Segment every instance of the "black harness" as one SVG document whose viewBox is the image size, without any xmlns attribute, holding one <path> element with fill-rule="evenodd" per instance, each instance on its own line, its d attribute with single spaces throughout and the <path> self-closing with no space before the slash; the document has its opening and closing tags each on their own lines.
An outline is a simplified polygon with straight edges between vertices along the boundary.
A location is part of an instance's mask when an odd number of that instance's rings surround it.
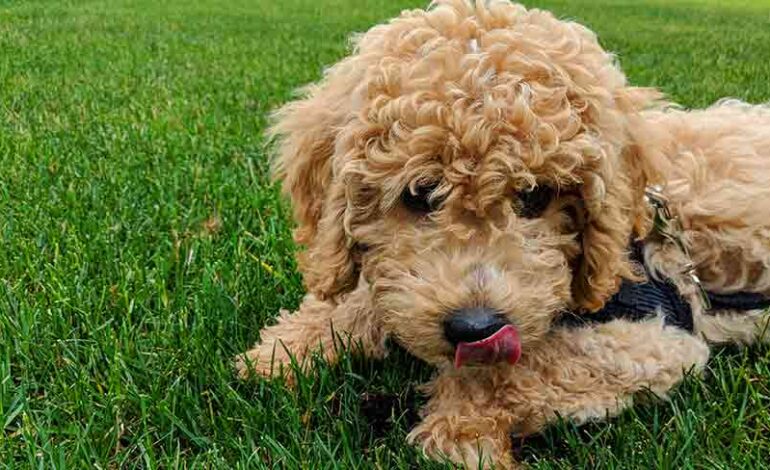
<svg viewBox="0 0 770 470">
<path fill-rule="evenodd" d="M 683 298 L 670 280 L 656 280 L 647 271 L 647 282 L 637 283 L 624 280 L 618 292 L 597 312 L 589 314 L 566 313 L 557 321 L 557 325 L 577 326 L 596 323 L 604 323 L 617 319 L 639 321 L 661 314 L 664 319 L 664 323 L 692 332 L 694 327 L 691 305 Z M 744 311 L 770 308 L 770 298 L 760 294 L 748 292 L 725 294 L 705 292 L 711 306 L 709 313 L 714 313 L 723 310 Z M 632 251 L 632 260 L 642 263 L 642 245 L 635 244 Z"/>
</svg>

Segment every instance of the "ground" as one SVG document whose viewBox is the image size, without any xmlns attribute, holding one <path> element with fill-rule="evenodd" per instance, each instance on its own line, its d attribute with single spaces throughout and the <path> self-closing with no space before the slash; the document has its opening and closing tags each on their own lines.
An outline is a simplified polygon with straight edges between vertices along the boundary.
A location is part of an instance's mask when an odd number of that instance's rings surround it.
<svg viewBox="0 0 770 470">
<path fill-rule="evenodd" d="M 231 371 L 231 357 L 254 342 L 260 328 L 282 307 L 296 306 L 303 292 L 292 256 L 288 207 L 269 180 L 262 136 L 267 111 L 291 97 L 292 88 L 317 78 L 323 67 L 345 54 L 346 37 L 421 1 L 407 0 L 310 0 L 28 1 L 0 0 L 0 427 L 0 467 L 180 467 L 217 466 L 309 468 L 352 467 L 436 467 L 403 443 L 421 399 L 412 388 L 432 373 L 399 351 L 384 363 L 348 357 L 337 367 L 319 367 L 318 377 L 301 379 L 296 394 L 275 383 L 237 381 Z M 629 468 L 757 468 L 765 465 L 770 445 L 770 348 L 719 350 L 704 380 L 691 378 L 665 403 L 648 402 L 612 422 L 579 429 L 558 425 L 541 437 L 517 444 L 519 455 L 536 468 L 611 466 Z M 588 24 L 617 55 L 634 84 L 655 85 L 686 106 L 704 106 L 725 95 L 758 102 L 770 99 L 770 1 L 671 3 L 628 0 L 585 2 L 546 0 L 537 4 Z"/>
</svg>

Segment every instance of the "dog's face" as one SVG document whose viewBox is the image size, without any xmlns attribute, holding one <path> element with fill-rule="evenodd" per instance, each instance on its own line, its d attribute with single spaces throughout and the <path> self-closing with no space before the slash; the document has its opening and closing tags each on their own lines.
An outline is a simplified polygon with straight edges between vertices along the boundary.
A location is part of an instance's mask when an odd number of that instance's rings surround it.
<svg viewBox="0 0 770 470">
<path fill-rule="evenodd" d="M 521 343 L 528 344 L 543 336 L 555 315 L 571 305 L 572 266 L 579 252 L 576 215 L 579 199 L 567 193 L 568 188 L 554 188 L 546 177 L 536 182 L 529 179 L 483 173 L 479 175 L 452 175 L 460 180 L 453 185 L 442 179 L 436 184 L 419 178 L 409 183 L 381 221 L 360 230 L 370 251 L 364 255 L 363 275 L 373 287 L 375 308 L 382 316 L 386 329 L 414 354 L 432 363 L 451 360 L 458 366 L 471 362 L 515 362 L 521 353 Z M 479 181 L 485 178 L 501 178 L 501 185 L 493 195 L 478 193 Z M 481 198 L 489 197 L 489 207 L 484 207 Z M 461 164 L 474 165 L 464 159 Z"/>
<path fill-rule="evenodd" d="M 330 70 L 324 81 L 309 90 L 308 98 L 290 104 L 278 113 L 275 132 L 283 137 L 278 170 L 293 201 L 298 222 L 297 239 L 309 248 L 299 259 L 309 289 L 322 298 L 340 297 L 363 281 L 371 285 L 373 309 L 388 333 L 415 355 L 433 364 L 515 362 L 526 347 L 543 337 L 554 318 L 567 309 L 595 310 L 615 291 L 621 278 L 633 276 L 625 251 L 629 240 L 644 227 L 643 189 L 650 172 L 631 135 L 639 135 L 637 111 L 648 95 L 625 86 L 625 78 L 589 31 L 578 25 L 559 21 L 551 15 L 502 2 L 473 8 L 460 1 L 447 1 L 428 11 L 409 12 L 388 24 L 375 27 L 361 38 L 354 54 Z"/>
</svg>

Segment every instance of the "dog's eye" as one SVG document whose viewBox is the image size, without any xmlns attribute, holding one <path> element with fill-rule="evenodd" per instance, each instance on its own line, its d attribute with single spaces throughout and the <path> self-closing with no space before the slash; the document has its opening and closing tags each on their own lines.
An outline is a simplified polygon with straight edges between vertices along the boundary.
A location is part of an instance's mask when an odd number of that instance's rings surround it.
<svg viewBox="0 0 770 470">
<path fill-rule="evenodd" d="M 537 185 L 529 189 L 522 191 L 517 194 L 519 201 L 518 212 L 521 217 L 528 218 L 535 218 L 540 216 L 548 206 L 554 197 L 554 191 L 551 187 L 544 185 Z"/>
<path fill-rule="evenodd" d="M 419 214 L 426 214 L 435 210 L 437 205 L 437 201 L 432 201 L 430 197 L 432 193 L 436 188 L 436 184 L 414 187 L 414 191 L 409 187 L 405 188 L 401 195 L 401 199 L 404 206 L 414 213 Z"/>
</svg>

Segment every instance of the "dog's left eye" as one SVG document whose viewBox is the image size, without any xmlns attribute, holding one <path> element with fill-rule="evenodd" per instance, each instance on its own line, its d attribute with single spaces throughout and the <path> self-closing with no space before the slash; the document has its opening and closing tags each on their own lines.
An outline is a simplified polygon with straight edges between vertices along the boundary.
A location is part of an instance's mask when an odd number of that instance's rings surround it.
<svg viewBox="0 0 770 470">
<path fill-rule="evenodd" d="M 529 189 L 522 191 L 517 194 L 519 204 L 517 211 L 520 216 L 526 218 L 535 218 L 541 215 L 552 201 L 554 196 L 554 189 L 545 185 L 537 185 Z"/>
<path fill-rule="evenodd" d="M 427 214 L 435 210 L 437 205 L 436 201 L 431 200 L 430 196 L 436 188 L 437 184 L 430 184 L 432 185 L 418 186 L 413 191 L 410 187 L 406 187 L 401 194 L 402 203 L 412 212 L 418 214 Z"/>
</svg>

